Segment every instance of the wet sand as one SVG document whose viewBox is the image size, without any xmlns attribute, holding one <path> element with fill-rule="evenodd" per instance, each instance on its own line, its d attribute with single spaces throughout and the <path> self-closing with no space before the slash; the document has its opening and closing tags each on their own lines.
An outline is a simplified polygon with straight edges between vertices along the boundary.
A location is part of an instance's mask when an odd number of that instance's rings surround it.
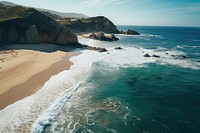
<svg viewBox="0 0 200 133">
<path fill-rule="evenodd" d="M 69 60 L 70 57 L 80 54 L 76 52 L 69 53 L 58 51 L 59 52 L 49 53 L 45 53 L 36 51 L 26 50 L 18 50 L 16 51 L 1 51 L 0 56 L 1 57 L 0 64 L 0 110 L 13 103 L 17 101 L 33 94 L 39 90 L 51 76 L 55 75 L 64 70 L 69 69 L 72 64 Z"/>
</svg>

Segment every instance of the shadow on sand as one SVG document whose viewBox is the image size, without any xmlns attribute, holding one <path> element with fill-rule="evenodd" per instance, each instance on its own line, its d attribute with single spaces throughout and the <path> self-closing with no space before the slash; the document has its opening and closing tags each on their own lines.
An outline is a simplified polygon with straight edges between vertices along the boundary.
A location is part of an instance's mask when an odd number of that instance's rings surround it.
<svg viewBox="0 0 200 133">
<path fill-rule="evenodd" d="M 0 43 L 0 51 L 9 50 L 33 50 L 37 51 L 50 53 L 52 52 L 61 51 L 66 52 L 79 51 L 83 49 L 79 46 L 81 45 L 65 45 L 49 44 L 7 44 L 1 45 Z"/>
</svg>

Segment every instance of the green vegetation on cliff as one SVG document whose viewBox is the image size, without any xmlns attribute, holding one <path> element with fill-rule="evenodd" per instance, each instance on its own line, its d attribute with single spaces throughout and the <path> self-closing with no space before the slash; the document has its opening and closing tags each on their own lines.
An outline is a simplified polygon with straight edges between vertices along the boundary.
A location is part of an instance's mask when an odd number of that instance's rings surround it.
<svg viewBox="0 0 200 133">
<path fill-rule="evenodd" d="M 14 7 L 10 8 L 12 7 L 0 7 L 0 22 L 2 21 L 14 19 L 19 18 L 24 18 L 28 16 L 30 13 L 31 15 L 31 11 L 27 8 L 25 8 L 18 6 Z"/>
<path fill-rule="evenodd" d="M 99 16 L 97 17 L 85 18 L 73 20 L 59 21 L 58 22 L 65 26 L 65 27 L 71 31 L 76 33 L 83 32 L 96 32 L 101 31 L 107 33 L 119 33 L 119 31 L 115 25 L 107 18 L 103 16 Z"/>
<path fill-rule="evenodd" d="M 65 27 L 61 25 L 57 22 L 49 17 L 48 17 L 42 13 L 32 8 L 27 8 L 19 6 L 11 7 L 7 7 L 1 6 L 0 9 L 0 43 L 53 43 L 62 44 L 77 43 L 77 36 L 72 33 L 65 28 Z"/>
</svg>

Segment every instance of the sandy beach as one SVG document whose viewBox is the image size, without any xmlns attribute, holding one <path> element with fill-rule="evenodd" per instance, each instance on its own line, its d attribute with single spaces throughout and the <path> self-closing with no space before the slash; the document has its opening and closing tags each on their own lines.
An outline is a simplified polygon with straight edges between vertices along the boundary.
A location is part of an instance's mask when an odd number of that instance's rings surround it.
<svg viewBox="0 0 200 133">
<path fill-rule="evenodd" d="M 10 50 L 8 51 L 0 51 L 0 106 L 0 110 L 13 103 L 18 100 L 22 99 L 38 91 L 51 76 L 57 74 L 62 71 L 68 69 L 69 69 L 72 64 L 69 60 L 70 57 L 73 56 L 80 54 L 75 52 L 69 53 L 59 51 L 50 53 L 46 53 L 37 51 L 27 50 Z"/>
</svg>

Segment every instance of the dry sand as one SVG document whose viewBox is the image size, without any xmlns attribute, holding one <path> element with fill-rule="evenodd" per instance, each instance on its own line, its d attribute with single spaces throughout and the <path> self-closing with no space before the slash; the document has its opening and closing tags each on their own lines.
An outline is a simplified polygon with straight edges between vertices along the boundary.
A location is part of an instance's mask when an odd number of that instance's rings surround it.
<svg viewBox="0 0 200 133">
<path fill-rule="evenodd" d="M 29 50 L 18 50 L 12 51 L 14 50 L 10 51 L 0 51 L 0 110 L 13 103 L 18 100 L 22 99 L 38 91 L 51 76 L 57 74 L 62 71 L 68 69 L 73 64 L 68 59 L 72 56 L 78 55 L 80 53 L 68 53 L 59 51 L 51 53 L 47 53 Z"/>
</svg>

